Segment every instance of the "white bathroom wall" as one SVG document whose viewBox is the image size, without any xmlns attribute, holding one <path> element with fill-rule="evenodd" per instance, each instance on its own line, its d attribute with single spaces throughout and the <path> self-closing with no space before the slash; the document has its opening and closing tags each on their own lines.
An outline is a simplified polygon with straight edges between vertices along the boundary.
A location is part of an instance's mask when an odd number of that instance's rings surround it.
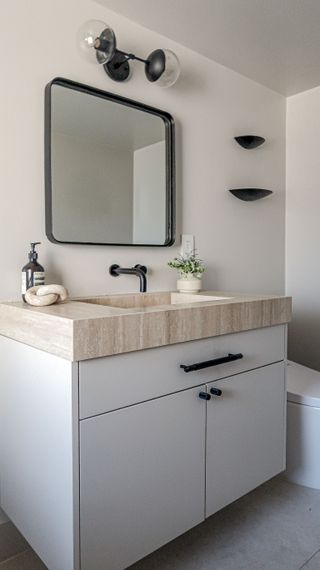
<svg viewBox="0 0 320 570">
<path fill-rule="evenodd" d="M 140 248 L 55 245 L 48 242 L 44 232 L 43 124 L 45 84 L 57 76 L 62 76 L 120 94 L 166 110 L 175 117 L 177 134 L 177 179 L 179 232 L 196 234 L 196 245 L 208 266 L 204 287 L 216 289 L 282 293 L 284 285 L 284 195 L 285 171 L 285 100 L 282 96 L 183 47 L 106 10 L 90 0 L 30 0 L 26 2 L 12 0 L 1 6 L 2 20 L 11 24 L 2 27 L 1 65 L 2 77 L 0 114 L 2 130 L 1 147 L 0 190 L 1 194 L 0 229 L 3 274 L 0 284 L 0 299 L 18 298 L 20 291 L 20 270 L 26 261 L 29 241 L 41 240 L 40 260 L 47 269 L 48 281 L 63 282 L 73 295 L 137 290 L 136 278 L 126 277 L 115 279 L 108 275 L 107 266 L 116 262 L 122 265 L 146 264 L 150 270 L 149 289 L 166 289 L 174 287 L 176 276 L 174 271 L 166 267 L 167 260 L 177 253 L 178 248 Z M 79 55 L 75 40 L 77 28 L 89 18 L 104 19 L 115 29 L 120 48 L 145 56 L 158 46 L 174 49 L 181 60 L 181 79 L 169 90 L 147 83 L 141 63 L 132 64 L 133 76 L 129 82 L 121 84 L 112 82 L 100 67 L 86 62 Z M 256 203 L 241 202 L 228 193 L 227 188 L 258 185 L 274 190 L 272 197 Z M 266 137 L 266 145 L 254 151 L 245 151 L 233 141 L 234 135 L 253 132 Z"/>
<path fill-rule="evenodd" d="M 320 159 L 319 149 L 320 133 L 320 87 L 290 97 L 287 101 L 287 186 L 286 243 L 286 289 L 288 294 L 293 296 L 293 318 L 289 328 L 289 358 L 316 369 L 320 371 L 320 352 L 319 348 L 320 328 Z"/>
</svg>

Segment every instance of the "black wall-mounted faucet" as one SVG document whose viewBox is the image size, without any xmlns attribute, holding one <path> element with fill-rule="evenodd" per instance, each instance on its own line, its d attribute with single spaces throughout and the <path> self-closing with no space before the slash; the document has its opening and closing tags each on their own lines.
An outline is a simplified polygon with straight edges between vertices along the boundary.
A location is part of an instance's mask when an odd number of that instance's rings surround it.
<svg viewBox="0 0 320 570">
<path fill-rule="evenodd" d="M 121 275 L 134 275 L 139 277 L 140 283 L 140 292 L 147 292 L 147 276 L 146 278 L 147 271 L 147 267 L 139 264 L 131 268 L 121 268 L 118 264 L 114 264 L 109 267 L 109 272 L 111 276 L 117 277 Z"/>
</svg>

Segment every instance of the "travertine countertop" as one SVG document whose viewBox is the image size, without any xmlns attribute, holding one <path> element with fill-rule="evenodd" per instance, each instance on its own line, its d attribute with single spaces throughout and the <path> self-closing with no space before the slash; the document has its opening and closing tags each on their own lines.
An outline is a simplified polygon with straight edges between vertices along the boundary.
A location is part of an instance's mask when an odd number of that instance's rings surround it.
<svg viewBox="0 0 320 570">
<path fill-rule="evenodd" d="M 8 302 L 0 303 L 0 334 L 71 361 L 76 361 L 105 356 L 237 332 L 287 323 L 291 317 L 291 297 L 263 295 L 243 295 L 219 292 L 201 292 L 202 300 L 197 302 L 196 296 L 180 297 L 178 293 L 158 292 L 141 294 L 113 295 L 72 300 L 56 305 L 45 307 L 32 307 L 22 302 Z M 207 299 L 211 296 L 225 297 L 214 301 Z"/>
</svg>

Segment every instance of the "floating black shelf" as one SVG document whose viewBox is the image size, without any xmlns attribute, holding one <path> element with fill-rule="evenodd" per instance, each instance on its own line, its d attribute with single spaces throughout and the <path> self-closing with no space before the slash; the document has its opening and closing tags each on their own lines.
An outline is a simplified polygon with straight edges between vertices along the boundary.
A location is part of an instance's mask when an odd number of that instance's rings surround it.
<svg viewBox="0 0 320 570">
<path fill-rule="evenodd" d="M 244 135 L 240 136 L 234 137 L 238 144 L 244 148 L 250 150 L 256 148 L 260 146 L 265 142 L 265 138 L 261 137 L 262 136 L 250 135 Z"/>
<path fill-rule="evenodd" d="M 229 190 L 234 196 L 243 201 L 255 201 L 263 198 L 273 193 L 271 192 L 273 191 L 269 190 L 260 188 L 241 188 L 237 189 L 231 189 Z"/>
</svg>

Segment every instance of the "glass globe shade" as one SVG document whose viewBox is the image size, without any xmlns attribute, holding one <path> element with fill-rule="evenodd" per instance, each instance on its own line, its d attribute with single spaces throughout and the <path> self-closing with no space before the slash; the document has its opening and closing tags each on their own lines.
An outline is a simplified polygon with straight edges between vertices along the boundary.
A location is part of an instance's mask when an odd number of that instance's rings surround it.
<svg viewBox="0 0 320 570">
<path fill-rule="evenodd" d="M 145 68 L 145 72 L 148 80 L 155 83 L 159 86 L 164 87 L 170 87 L 176 82 L 180 74 L 180 63 L 178 58 L 172 50 L 164 49 L 159 49 L 154 51 L 148 56 Z"/>
<path fill-rule="evenodd" d="M 110 61 L 114 55 L 116 47 L 116 40 L 114 32 L 107 24 L 102 21 L 96 20 L 91 20 L 84 23 L 79 30 L 77 35 L 78 45 L 82 56 L 89 62 L 94 63 L 104 64 Z"/>
</svg>

